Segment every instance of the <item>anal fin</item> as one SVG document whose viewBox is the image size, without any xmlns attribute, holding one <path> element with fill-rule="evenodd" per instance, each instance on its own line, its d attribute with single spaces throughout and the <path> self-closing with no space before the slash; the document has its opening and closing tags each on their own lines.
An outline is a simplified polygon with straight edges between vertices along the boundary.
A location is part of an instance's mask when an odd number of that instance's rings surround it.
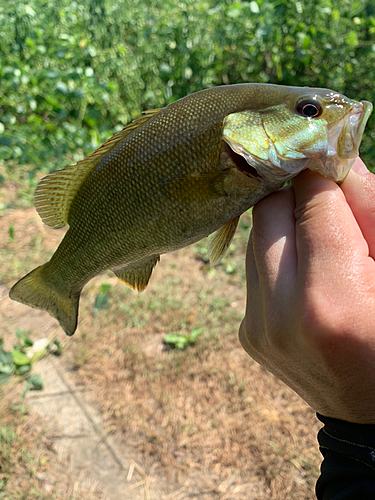
<svg viewBox="0 0 375 500">
<path fill-rule="evenodd" d="M 212 266 L 218 264 L 225 254 L 229 246 L 233 239 L 239 220 L 239 215 L 223 226 L 210 237 L 207 246 L 207 250 L 209 259 Z"/>
<path fill-rule="evenodd" d="M 154 268 L 160 259 L 160 255 L 157 255 L 149 260 L 138 263 L 134 267 L 130 267 L 126 266 L 125 268 L 113 271 L 118 279 L 134 290 L 141 292 L 146 288 Z"/>
</svg>

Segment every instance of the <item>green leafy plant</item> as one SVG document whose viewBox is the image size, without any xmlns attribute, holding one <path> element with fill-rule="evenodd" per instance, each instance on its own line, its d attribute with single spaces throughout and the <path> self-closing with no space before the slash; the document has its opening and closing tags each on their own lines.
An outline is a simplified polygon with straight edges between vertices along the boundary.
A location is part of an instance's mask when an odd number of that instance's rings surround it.
<svg viewBox="0 0 375 500">
<path fill-rule="evenodd" d="M 28 389 L 43 390 L 43 381 L 39 375 L 31 373 L 33 364 L 39 359 L 49 353 L 57 354 L 61 354 L 62 348 L 60 343 L 55 339 L 51 342 L 47 339 L 40 339 L 34 343 L 24 330 L 16 329 L 17 342 L 13 345 L 13 349 L 10 351 L 5 350 L 3 338 L 0 338 L 0 386 L 6 384 L 13 377 L 17 377 L 21 380 L 26 381 L 26 393 Z"/>
<path fill-rule="evenodd" d="M 189 334 L 180 334 L 176 333 L 166 334 L 163 339 L 164 343 L 171 347 L 179 350 L 183 350 L 190 346 L 195 344 L 199 335 L 203 332 L 203 328 L 199 328 L 194 330 Z"/>
<path fill-rule="evenodd" d="M 110 291 L 112 287 L 110 284 L 104 283 L 100 285 L 99 292 L 95 299 L 94 305 L 94 309 L 93 311 L 95 314 L 99 312 L 99 310 L 108 309 L 110 305 L 109 302 L 109 297 Z"/>
<path fill-rule="evenodd" d="M 27 336 L 25 332 L 21 330 L 17 330 L 16 333 L 18 340 L 14 346 L 12 351 L 6 351 L 4 348 L 3 338 L 0 338 L 0 385 L 7 383 L 10 379 L 12 375 L 17 375 L 21 377 L 27 378 L 26 376 L 31 369 L 32 360 L 26 353 L 26 348 L 32 346 L 33 342 Z"/>
<path fill-rule="evenodd" d="M 328 0 L 301 0 L 297 2 L 266 0 L 241 1 L 187 0 L 176 2 L 161 0 L 130 3 L 120 0 L 116 2 L 89 0 L 51 2 L 29 0 L 25 2 L 1 2 L 0 15 L 0 162 L 14 161 L 18 165 L 29 164 L 28 180 L 32 189 L 38 170 L 45 171 L 79 159 L 93 150 L 145 109 L 163 106 L 189 93 L 216 85 L 246 82 L 259 82 L 332 88 L 353 98 L 375 101 L 375 6 L 373 0 L 342 0 L 339 6 Z M 375 153 L 375 116 L 371 116 L 362 145 L 362 153 L 369 161 Z"/>
<path fill-rule="evenodd" d="M 10 225 L 8 228 L 8 232 L 10 240 L 14 240 L 15 236 L 15 230 L 14 226 Z"/>
</svg>

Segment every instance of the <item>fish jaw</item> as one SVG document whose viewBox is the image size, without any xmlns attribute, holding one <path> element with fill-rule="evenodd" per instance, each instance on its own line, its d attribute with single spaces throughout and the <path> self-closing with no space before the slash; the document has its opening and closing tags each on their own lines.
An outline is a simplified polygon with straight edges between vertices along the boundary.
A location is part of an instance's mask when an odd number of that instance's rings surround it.
<svg viewBox="0 0 375 500">
<path fill-rule="evenodd" d="M 359 151 L 359 147 L 367 121 L 372 111 L 373 107 L 371 103 L 367 101 L 360 102 L 354 102 L 353 107 L 349 114 L 345 118 L 345 125 L 343 126 L 337 142 L 337 153 L 339 157 L 344 158 L 355 159 L 358 155 Z"/>
<path fill-rule="evenodd" d="M 308 163 L 307 168 L 317 171 L 326 177 L 340 184 L 345 180 L 356 158 L 359 154 L 359 148 L 365 127 L 374 106 L 369 101 L 353 101 L 353 105 L 351 109 L 344 118 L 328 127 L 328 149 L 326 158 L 316 159 Z"/>
</svg>

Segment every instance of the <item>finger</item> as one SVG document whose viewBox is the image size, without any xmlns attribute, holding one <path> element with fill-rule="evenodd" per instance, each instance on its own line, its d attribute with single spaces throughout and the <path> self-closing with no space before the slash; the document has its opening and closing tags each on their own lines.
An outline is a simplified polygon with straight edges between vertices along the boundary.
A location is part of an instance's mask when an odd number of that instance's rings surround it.
<svg viewBox="0 0 375 500">
<path fill-rule="evenodd" d="M 259 320 L 259 314 L 261 307 L 260 303 L 258 274 L 255 262 L 253 247 L 253 230 L 251 230 L 250 236 L 247 249 L 246 262 L 247 299 L 246 304 L 246 314 L 240 326 L 239 333 L 239 339 L 242 346 L 247 353 L 255 359 L 260 362 L 259 358 L 256 355 L 255 345 L 260 345 L 263 329 L 261 323 Z"/>
<path fill-rule="evenodd" d="M 342 185 L 341 188 L 362 232 L 363 235 L 369 246 L 369 253 L 372 258 L 375 258 L 375 175 L 368 171 L 365 165 L 360 158 L 357 158 L 350 173 Z"/>
<path fill-rule="evenodd" d="M 253 212 L 253 243 L 255 264 L 258 272 L 260 287 L 264 295 L 264 299 L 268 304 L 271 296 L 279 294 L 285 297 L 288 293 L 295 278 L 297 266 L 295 242 L 294 193 L 290 186 L 267 197 L 255 206 Z"/>
<path fill-rule="evenodd" d="M 355 218 L 346 200 L 342 190 L 333 182 L 314 172 L 306 170 L 292 180 L 295 194 L 296 206 L 295 212 L 296 222 L 296 243 L 298 259 L 298 273 L 300 285 L 306 287 L 306 279 L 313 283 L 318 278 L 327 289 L 351 272 L 347 262 L 356 262 L 361 258 L 368 256 L 368 247 Z"/>
</svg>

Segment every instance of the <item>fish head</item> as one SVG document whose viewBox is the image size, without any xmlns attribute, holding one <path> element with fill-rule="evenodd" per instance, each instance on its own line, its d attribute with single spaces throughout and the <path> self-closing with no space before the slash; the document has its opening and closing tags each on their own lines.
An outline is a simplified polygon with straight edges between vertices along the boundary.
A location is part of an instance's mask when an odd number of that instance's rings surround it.
<svg viewBox="0 0 375 500">
<path fill-rule="evenodd" d="M 338 183 L 343 182 L 356 158 L 366 123 L 372 111 L 372 104 L 367 101 L 358 102 L 342 95 L 326 89 L 300 89 L 299 95 L 294 93 L 285 96 L 283 101 L 262 109 L 248 110 L 228 115 L 224 121 L 223 139 L 227 142 L 233 152 L 243 157 L 251 168 L 256 170 L 257 174 L 267 182 L 285 181 L 293 177 L 306 168 L 316 171 Z"/>
</svg>

